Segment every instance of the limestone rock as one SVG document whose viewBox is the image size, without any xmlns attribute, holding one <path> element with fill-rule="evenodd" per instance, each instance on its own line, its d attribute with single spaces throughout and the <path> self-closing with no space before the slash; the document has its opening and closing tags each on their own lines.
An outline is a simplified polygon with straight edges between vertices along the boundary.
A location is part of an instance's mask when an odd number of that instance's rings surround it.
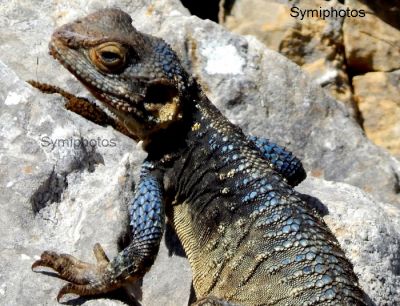
<svg viewBox="0 0 400 306">
<path fill-rule="evenodd" d="M 377 144 L 389 150 L 395 156 L 400 157 L 400 70 L 392 72 L 371 72 L 364 75 L 357 76 L 353 78 L 354 95 L 363 119 L 363 126 L 367 136 Z"/>
<path fill-rule="evenodd" d="M 109 128 L 101 128 L 63 109 L 63 99 L 56 95 L 43 95 L 22 81 L 31 78 L 53 83 L 77 94 L 86 93 L 74 78 L 47 54 L 47 42 L 54 27 L 106 5 L 101 1 L 10 1 L 1 7 L 0 32 L 0 65 L 0 158 L 2 174 L 0 180 L 0 305 L 58 305 L 54 299 L 63 281 L 30 271 L 30 267 L 35 258 L 45 249 L 67 252 L 87 261 L 93 261 L 91 247 L 99 241 L 111 258 L 118 252 L 118 242 L 127 230 L 127 204 L 132 196 L 132 185 L 144 154 L 131 140 Z M 114 1 L 107 1 L 107 6 L 117 6 L 129 12 L 138 29 L 164 37 L 177 51 L 187 69 L 196 75 L 209 96 L 228 117 L 248 132 L 269 137 L 288 147 L 303 159 L 309 174 L 349 183 L 368 191 L 377 200 L 373 200 L 355 187 L 338 188 L 338 194 L 330 187 L 318 193 L 318 186 L 324 187 L 323 180 L 311 181 L 308 190 L 301 191 L 320 198 L 332 214 L 333 222 L 344 222 L 342 228 L 348 228 L 356 222 L 351 211 L 335 216 L 329 202 L 329 197 L 343 199 L 340 205 L 344 209 L 359 205 L 372 221 L 365 224 L 365 228 L 375 247 L 365 248 L 353 257 L 352 246 L 344 241 L 343 246 L 359 270 L 366 265 L 371 272 L 360 272 L 360 278 L 365 290 L 378 305 L 386 301 L 393 306 L 399 300 L 398 283 L 398 232 L 390 230 L 398 225 L 398 208 L 376 203 L 385 202 L 398 203 L 398 178 L 400 174 L 400 164 L 384 151 L 369 142 L 345 109 L 310 81 L 298 67 L 279 54 L 269 50 L 253 38 L 233 35 L 214 23 L 188 16 L 187 11 L 175 0 L 162 0 Z M 143 305 L 186 305 L 190 283 L 189 269 L 185 260 L 177 257 L 169 258 L 164 246 L 156 264 L 144 280 L 142 296 Z M 80 299 L 74 302 L 84 305 L 121 305 L 132 296 L 129 290 L 128 295 L 120 292 L 112 299 L 105 298 L 92 300 Z M 87 147 L 74 144 L 84 140 L 97 140 L 96 145 Z M 364 246 L 354 234 L 354 245 Z M 380 261 L 385 263 L 384 269 L 379 269 Z M 47 136 L 53 141 L 51 145 L 43 136 Z M 368 209 L 375 205 L 383 209 Z M 116 145 L 111 147 L 111 140 L 115 140 Z M 375 237 L 384 232 L 380 240 Z M 104 145 L 102 140 L 107 140 L 109 145 Z M 340 230 L 336 235 L 344 237 Z M 354 192 L 360 196 L 351 197 Z"/>
<path fill-rule="evenodd" d="M 132 184 L 134 166 L 138 163 L 138 158 L 128 152 L 134 151 L 133 144 L 110 129 L 99 129 L 63 109 L 60 97 L 42 95 L 18 78 L 14 73 L 1 62 L 0 67 L 0 96 L 1 108 L 0 135 L 1 139 L 0 154 L 2 173 L 0 185 L 0 225 L 0 305 L 40 305 L 50 301 L 51 305 L 56 305 L 55 296 L 63 281 L 56 279 L 48 280 L 45 275 L 36 274 L 31 271 L 30 266 L 40 253 L 46 249 L 68 252 L 91 261 L 93 257 L 91 249 L 95 242 L 100 241 L 110 255 L 116 254 L 117 248 L 115 241 L 126 227 L 126 201 L 132 196 L 128 186 Z M 81 146 L 77 143 L 82 140 L 97 140 L 98 136 L 102 140 L 115 141 L 116 146 Z M 98 305 L 123 305 L 117 302 L 108 302 L 104 299 L 99 301 Z"/>
<path fill-rule="evenodd" d="M 350 88 L 348 70 L 353 74 L 362 74 L 373 71 L 392 71 L 400 67 L 400 8 L 397 1 L 347 0 L 344 6 L 336 1 L 325 2 L 323 6 L 320 1 L 309 0 L 296 2 L 277 0 L 236 0 L 231 9 L 226 9 L 222 23 L 228 28 L 237 33 L 254 35 L 270 48 L 279 52 L 298 64 L 319 84 L 328 90 L 332 96 L 339 100 L 348 102 L 350 113 L 358 117 L 359 112 L 363 116 L 363 110 L 358 109 Z M 306 17 L 302 19 L 301 15 L 296 18 L 292 17 L 299 10 L 329 8 L 329 6 L 339 9 L 353 9 L 367 12 L 365 17 L 338 18 L 325 18 Z M 388 122 L 374 131 L 371 127 L 365 126 L 367 135 L 376 143 L 386 148 L 391 148 L 397 145 L 398 140 L 396 136 L 397 124 L 391 119 L 391 126 Z M 375 116 L 369 111 L 369 116 L 378 117 L 384 110 L 377 109 Z M 379 137 L 374 134 L 384 135 L 386 136 Z M 291 11 L 290 7 L 297 8 Z"/>
<path fill-rule="evenodd" d="M 357 0 L 346 0 L 346 5 L 356 9 L 364 9 L 367 13 L 364 18 L 346 18 L 343 27 L 343 32 L 347 63 L 348 67 L 358 74 L 375 71 L 392 71 L 396 69 L 400 69 L 400 31 L 393 26 L 383 21 L 379 17 L 371 8 Z"/>
<path fill-rule="evenodd" d="M 376 305 L 397 305 L 400 301 L 400 259 L 398 255 L 400 251 L 400 209 L 392 205 L 377 202 L 359 189 L 345 184 L 326 181 L 308 177 L 297 189 L 301 192 L 312 196 L 307 198 L 308 202 L 320 208 L 326 222 L 337 238 L 346 254 L 354 264 L 354 269 L 360 280 L 360 284 L 366 291 L 369 296 Z M 385 271 L 385 278 L 380 274 Z"/>
<path fill-rule="evenodd" d="M 341 101 L 346 102 L 350 109 L 353 110 L 349 80 L 345 70 L 342 28 L 343 17 L 331 18 L 301 17 L 296 10 L 291 12 L 292 2 L 287 1 L 269 0 L 239 0 L 234 2 L 232 9 L 226 13 L 223 22 L 224 26 L 236 33 L 255 36 L 263 42 L 267 47 L 284 55 L 302 67 L 318 84 L 327 89 L 332 96 Z M 344 6 L 337 2 L 321 4 L 321 1 L 307 0 L 296 3 L 296 8 L 303 10 L 310 9 L 328 9 L 332 6 L 338 9 Z"/>
</svg>

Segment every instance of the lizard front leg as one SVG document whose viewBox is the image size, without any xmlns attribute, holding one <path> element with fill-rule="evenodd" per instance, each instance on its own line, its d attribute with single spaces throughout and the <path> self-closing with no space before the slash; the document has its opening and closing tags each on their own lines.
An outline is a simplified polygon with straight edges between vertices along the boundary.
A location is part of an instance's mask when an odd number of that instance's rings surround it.
<svg viewBox="0 0 400 306">
<path fill-rule="evenodd" d="M 32 269 L 41 266 L 50 268 L 56 271 L 61 278 L 69 282 L 58 293 L 57 300 L 61 299 L 63 295 L 70 293 L 81 295 L 94 295 L 108 292 L 123 286 L 126 282 L 142 278 L 152 265 L 156 257 L 164 228 L 165 219 L 162 198 L 162 188 L 160 182 L 160 175 L 151 162 L 145 162 L 142 167 L 140 179 L 134 198 L 129 208 L 130 222 L 133 237 L 131 244 L 110 261 L 99 244 L 94 246 L 94 253 L 97 260 L 97 264 L 92 264 L 81 261 L 70 255 L 47 251 L 42 254 L 40 259 L 33 263 Z"/>
<path fill-rule="evenodd" d="M 247 139 L 254 143 L 264 158 L 270 161 L 276 171 L 280 173 L 286 180 L 291 186 L 295 186 L 305 179 L 306 173 L 304 169 L 300 160 L 290 152 L 284 148 L 272 142 L 268 139 L 255 136 L 248 136 Z"/>
</svg>

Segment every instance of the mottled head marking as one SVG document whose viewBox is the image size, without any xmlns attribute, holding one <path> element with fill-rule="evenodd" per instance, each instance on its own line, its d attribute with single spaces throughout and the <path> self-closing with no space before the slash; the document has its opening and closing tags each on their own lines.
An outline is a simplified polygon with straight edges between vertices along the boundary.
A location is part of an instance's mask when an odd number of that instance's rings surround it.
<svg viewBox="0 0 400 306">
<path fill-rule="evenodd" d="M 137 31 L 132 25 L 132 20 L 129 15 L 118 9 L 104 9 L 56 29 L 49 45 L 50 53 L 70 71 L 112 112 L 121 120 L 132 134 L 144 140 L 154 133 L 169 126 L 182 118 L 182 105 L 190 79 L 182 67 L 174 51 L 161 39 Z"/>
</svg>

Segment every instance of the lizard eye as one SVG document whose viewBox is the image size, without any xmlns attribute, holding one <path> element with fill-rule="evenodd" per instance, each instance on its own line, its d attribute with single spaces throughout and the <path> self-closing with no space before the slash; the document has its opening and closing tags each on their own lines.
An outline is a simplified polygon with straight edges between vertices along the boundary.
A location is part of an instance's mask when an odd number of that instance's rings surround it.
<svg viewBox="0 0 400 306">
<path fill-rule="evenodd" d="M 96 66 L 98 68 L 102 71 L 107 72 L 119 72 L 124 66 L 126 59 L 127 49 L 119 43 L 111 42 L 107 42 L 93 48 L 89 51 L 89 55 L 91 60 Z"/>
</svg>

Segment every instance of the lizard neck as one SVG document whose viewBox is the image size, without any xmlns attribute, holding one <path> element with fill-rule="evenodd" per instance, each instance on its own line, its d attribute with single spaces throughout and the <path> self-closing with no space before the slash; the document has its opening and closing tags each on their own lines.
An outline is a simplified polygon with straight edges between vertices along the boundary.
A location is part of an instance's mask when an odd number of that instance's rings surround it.
<svg viewBox="0 0 400 306">
<path fill-rule="evenodd" d="M 174 156 L 178 159 L 180 154 L 189 148 L 198 145 L 202 143 L 201 139 L 207 138 L 211 134 L 217 133 L 222 137 L 225 135 L 242 134 L 241 129 L 233 124 L 227 119 L 223 115 L 210 101 L 196 82 L 194 82 L 191 87 L 186 93 L 182 105 L 184 106 L 182 119 L 172 124 L 167 128 L 159 131 L 150 138 L 149 142 L 144 144 L 144 148 L 152 159 L 161 160 L 165 159 L 167 160 Z"/>
</svg>

